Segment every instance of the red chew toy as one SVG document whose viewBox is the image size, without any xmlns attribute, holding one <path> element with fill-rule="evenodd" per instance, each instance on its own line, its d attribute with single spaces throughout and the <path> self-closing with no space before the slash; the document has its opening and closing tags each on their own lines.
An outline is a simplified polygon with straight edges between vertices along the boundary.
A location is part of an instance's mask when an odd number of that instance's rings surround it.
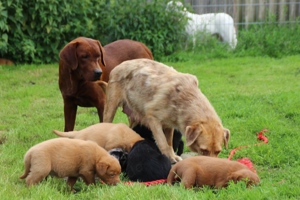
<svg viewBox="0 0 300 200">
<path fill-rule="evenodd" d="M 143 184 L 147 186 L 155 185 L 165 183 L 167 182 L 167 179 L 159 179 L 161 180 L 157 180 L 146 182 L 138 182 L 139 183 Z M 132 185 L 137 182 L 131 182 L 130 181 L 128 182 L 124 182 L 124 184 L 128 185 Z"/>
<path fill-rule="evenodd" d="M 251 170 L 254 172 L 256 172 L 250 159 L 248 158 L 241 158 L 243 159 L 238 159 L 237 161 L 245 165 Z M 268 143 L 268 141 L 267 137 L 262 134 L 266 132 L 269 130 L 264 129 L 260 131 L 257 135 L 258 140 L 262 140 L 264 142 L 262 143 L 255 144 L 255 146 L 260 145 L 264 143 Z M 234 149 L 230 152 L 230 156 L 229 154 L 228 160 L 231 160 L 234 155 L 236 151 L 242 148 L 246 148 L 250 145 L 246 146 L 241 146 Z"/>
<path fill-rule="evenodd" d="M 258 133 L 258 136 L 257 136 L 260 141 L 261 139 L 264 143 L 268 143 L 268 141 L 267 137 L 266 137 L 262 134 L 266 132 L 269 130 L 263 129 L 262 131 Z"/>
</svg>

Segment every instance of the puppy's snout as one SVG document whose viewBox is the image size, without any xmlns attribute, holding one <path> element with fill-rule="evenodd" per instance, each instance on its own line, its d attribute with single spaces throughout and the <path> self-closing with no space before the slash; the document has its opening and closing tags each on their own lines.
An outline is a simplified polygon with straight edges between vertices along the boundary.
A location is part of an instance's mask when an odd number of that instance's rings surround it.
<svg viewBox="0 0 300 200">
<path fill-rule="evenodd" d="M 95 72 L 94 73 L 96 80 L 100 79 L 101 74 L 102 76 L 102 70 L 98 69 L 97 69 L 93 71 Z"/>
</svg>

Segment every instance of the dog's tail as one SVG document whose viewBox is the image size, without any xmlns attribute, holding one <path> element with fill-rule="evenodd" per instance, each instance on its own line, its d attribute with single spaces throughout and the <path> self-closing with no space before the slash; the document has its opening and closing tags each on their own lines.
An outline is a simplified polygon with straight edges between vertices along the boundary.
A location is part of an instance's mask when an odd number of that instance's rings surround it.
<svg viewBox="0 0 300 200">
<path fill-rule="evenodd" d="M 143 48 L 146 52 L 147 55 L 148 53 L 148 59 L 150 59 L 154 60 L 154 59 L 153 55 L 151 51 L 145 44 L 141 43 L 141 44 Z"/>
<path fill-rule="evenodd" d="M 30 171 L 31 165 L 31 155 L 30 151 L 26 153 L 24 159 L 24 164 L 25 170 L 23 174 L 24 175 L 22 175 L 18 178 L 22 179 L 26 178 L 28 175 Z"/>
<path fill-rule="evenodd" d="M 54 132 L 57 136 L 61 137 L 74 138 L 74 136 L 77 134 L 74 134 L 78 131 L 61 132 L 63 131 L 53 130 L 53 134 Z"/>
<path fill-rule="evenodd" d="M 106 94 L 107 83 L 103 81 L 99 80 L 98 82 L 97 80 L 97 84 L 101 87 L 105 94 Z"/>
<path fill-rule="evenodd" d="M 175 180 L 176 172 L 175 167 L 172 167 L 172 168 L 169 173 L 167 179 L 167 183 L 170 185 L 172 185 Z"/>
</svg>

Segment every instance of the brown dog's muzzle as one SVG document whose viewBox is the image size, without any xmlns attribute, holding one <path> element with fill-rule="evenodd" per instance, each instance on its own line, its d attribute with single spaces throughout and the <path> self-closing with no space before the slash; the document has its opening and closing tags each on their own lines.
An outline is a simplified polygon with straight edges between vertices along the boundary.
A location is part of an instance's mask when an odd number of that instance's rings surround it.
<svg viewBox="0 0 300 200">
<path fill-rule="evenodd" d="M 102 70 L 98 69 L 94 70 L 94 76 L 95 80 L 99 80 L 102 74 Z"/>
</svg>

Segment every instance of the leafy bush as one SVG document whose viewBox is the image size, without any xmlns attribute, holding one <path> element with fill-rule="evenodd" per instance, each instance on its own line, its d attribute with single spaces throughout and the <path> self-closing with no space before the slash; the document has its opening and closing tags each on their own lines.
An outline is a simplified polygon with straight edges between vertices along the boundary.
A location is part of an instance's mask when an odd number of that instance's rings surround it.
<svg viewBox="0 0 300 200">
<path fill-rule="evenodd" d="M 88 37 L 100 40 L 104 44 L 123 38 L 127 38 L 137 40 L 143 42 L 148 45 L 155 55 L 158 56 L 172 53 L 175 49 L 184 31 L 184 20 L 179 20 L 182 16 L 179 14 L 165 12 L 165 7 L 167 0 L 156 0 L 149 2 L 146 0 L 117 0 L 113 1 L 103 0 L 68 0 L 64 1 L 48 0 L 34 0 L 30 1 L 16 0 L 7 0 L 0 3 L 0 56 L 11 59 L 15 62 L 24 63 L 46 63 L 57 62 L 59 52 L 64 45 L 77 37 L 82 36 Z"/>
<path fill-rule="evenodd" d="M 0 4 L 0 12 L 3 18 L 0 18 L 0 29 L 2 37 L 0 44 L 0 55 L 3 57 L 9 58 L 17 62 L 36 63 L 46 63 L 53 62 L 58 60 L 58 52 L 67 42 L 79 36 L 96 37 L 99 33 L 98 27 L 93 24 L 99 17 L 94 11 L 101 9 L 101 1 L 93 0 L 87 0 L 73 1 L 69 0 L 65 1 L 57 1 L 53 0 L 49 1 L 45 0 L 34 0 L 30 1 L 16 0 L 7 0 Z"/>
<path fill-rule="evenodd" d="M 171 54 L 180 46 L 181 42 L 185 37 L 185 24 L 187 23 L 187 19 L 179 12 L 170 12 L 166 11 L 166 5 L 170 0 L 154 0 L 150 1 L 132 0 L 117 0 L 106 9 L 110 11 L 106 29 L 107 41 L 113 41 L 118 39 L 127 38 L 143 42 L 151 49 L 156 59 L 159 59 L 161 56 Z"/>
</svg>

